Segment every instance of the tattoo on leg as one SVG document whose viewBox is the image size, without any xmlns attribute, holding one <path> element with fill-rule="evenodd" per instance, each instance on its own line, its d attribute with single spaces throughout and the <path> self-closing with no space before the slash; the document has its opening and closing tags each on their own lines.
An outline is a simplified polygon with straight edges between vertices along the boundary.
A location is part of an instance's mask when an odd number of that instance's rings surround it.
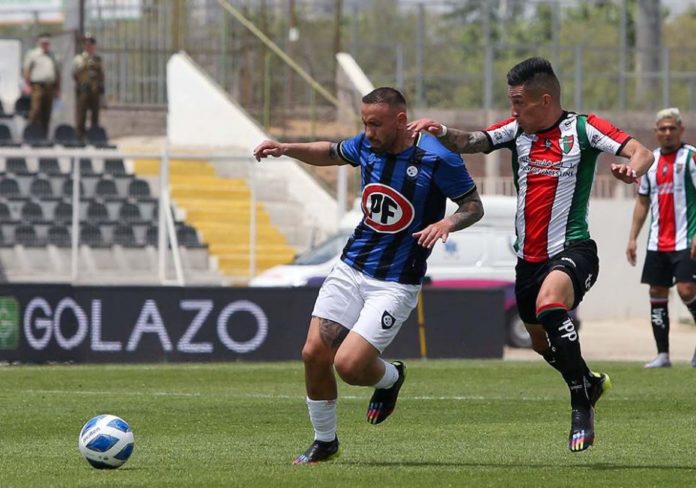
<svg viewBox="0 0 696 488">
<path fill-rule="evenodd" d="M 348 329 L 337 323 L 330 320 L 320 318 L 320 328 L 319 332 L 323 342 L 333 348 L 338 348 L 348 334 Z"/>
</svg>

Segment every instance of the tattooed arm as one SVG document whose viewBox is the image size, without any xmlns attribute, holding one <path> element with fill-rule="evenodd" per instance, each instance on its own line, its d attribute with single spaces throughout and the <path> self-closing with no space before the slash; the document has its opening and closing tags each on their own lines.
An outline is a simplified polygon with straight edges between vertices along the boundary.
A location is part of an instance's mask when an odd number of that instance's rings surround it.
<svg viewBox="0 0 696 488">
<path fill-rule="evenodd" d="M 435 223 L 430 225 L 421 231 L 414 233 L 413 237 L 418 239 L 418 244 L 424 247 L 432 248 L 439 238 L 445 243 L 450 233 L 461 230 L 472 225 L 482 218 L 484 213 L 483 206 L 477 191 L 474 189 L 457 201 L 459 207 L 453 214 Z"/>
<path fill-rule="evenodd" d="M 257 161 L 269 156 L 278 157 L 285 155 L 299 160 L 305 163 L 316 166 L 327 166 L 348 164 L 345 160 L 339 157 L 338 152 L 338 144 L 326 141 L 322 141 L 309 143 L 282 143 L 268 140 L 263 142 L 253 150 L 253 154 Z"/>
<path fill-rule="evenodd" d="M 423 118 L 409 123 L 407 127 L 409 131 L 416 133 L 420 131 L 426 131 L 437 137 L 442 144 L 449 149 L 460 154 L 465 153 L 476 153 L 489 151 L 492 149 L 490 141 L 483 131 L 467 132 L 459 129 L 449 128 L 432 119 Z"/>
</svg>

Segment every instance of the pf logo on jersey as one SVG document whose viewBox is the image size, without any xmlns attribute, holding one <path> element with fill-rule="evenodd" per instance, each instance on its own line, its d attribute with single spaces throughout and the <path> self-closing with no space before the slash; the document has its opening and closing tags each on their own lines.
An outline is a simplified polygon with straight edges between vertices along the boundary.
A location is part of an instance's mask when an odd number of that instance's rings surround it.
<svg viewBox="0 0 696 488">
<path fill-rule="evenodd" d="M 374 183 L 365 186 L 362 195 L 362 208 L 364 216 L 364 222 L 367 226 L 376 231 L 382 233 L 396 233 L 408 228 L 414 217 L 414 209 L 412 203 L 397 191 L 390 187 L 379 183 Z"/>
</svg>

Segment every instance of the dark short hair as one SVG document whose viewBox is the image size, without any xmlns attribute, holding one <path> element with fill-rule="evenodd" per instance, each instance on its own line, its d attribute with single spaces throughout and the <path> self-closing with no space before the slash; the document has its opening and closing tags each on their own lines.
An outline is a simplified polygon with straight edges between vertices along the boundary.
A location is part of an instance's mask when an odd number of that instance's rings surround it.
<svg viewBox="0 0 696 488">
<path fill-rule="evenodd" d="M 407 106 L 406 100 L 402 93 L 395 89 L 390 87 L 381 87 L 373 90 L 362 98 L 362 102 L 365 104 L 372 104 L 383 103 L 393 107 L 403 108 L 405 110 Z"/>
<path fill-rule="evenodd" d="M 42 32 L 37 36 L 37 40 L 40 40 L 45 39 L 50 40 L 51 36 L 51 34 L 47 32 Z"/>
<path fill-rule="evenodd" d="M 525 60 L 514 66 L 507 74 L 507 82 L 509 86 L 522 86 L 534 90 L 542 89 L 560 96 L 560 84 L 551 64 L 547 59 L 540 57 L 533 57 Z"/>
</svg>

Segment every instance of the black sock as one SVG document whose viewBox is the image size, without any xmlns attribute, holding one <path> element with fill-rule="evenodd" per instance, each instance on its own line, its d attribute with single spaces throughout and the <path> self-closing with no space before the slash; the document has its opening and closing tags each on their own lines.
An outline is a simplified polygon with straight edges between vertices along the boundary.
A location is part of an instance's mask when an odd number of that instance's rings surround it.
<svg viewBox="0 0 696 488">
<path fill-rule="evenodd" d="M 653 333 L 657 347 L 658 353 L 669 353 L 669 331 L 670 327 L 668 309 L 668 299 L 651 299 L 651 322 Z"/>
<path fill-rule="evenodd" d="M 590 402 L 587 390 L 591 381 L 591 374 L 581 354 L 579 337 L 574 324 L 565 308 L 561 304 L 557 306 L 551 306 L 537 312 L 537 316 L 547 333 L 555 361 L 552 365 L 560 371 L 570 390 L 572 408 L 581 407 L 590 408 Z"/>
<path fill-rule="evenodd" d="M 556 358 L 553 350 L 550 346 L 549 349 L 548 349 L 542 353 L 541 354 L 544 360 L 551 366 L 558 371 L 561 372 L 561 371 L 556 360 Z"/>
<path fill-rule="evenodd" d="M 694 297 L 693 297 L 689 303 L 685 303 L 686 306 L 694 319 L 695 323 L 696 321 L 696 296 Z"/>
</svg>

